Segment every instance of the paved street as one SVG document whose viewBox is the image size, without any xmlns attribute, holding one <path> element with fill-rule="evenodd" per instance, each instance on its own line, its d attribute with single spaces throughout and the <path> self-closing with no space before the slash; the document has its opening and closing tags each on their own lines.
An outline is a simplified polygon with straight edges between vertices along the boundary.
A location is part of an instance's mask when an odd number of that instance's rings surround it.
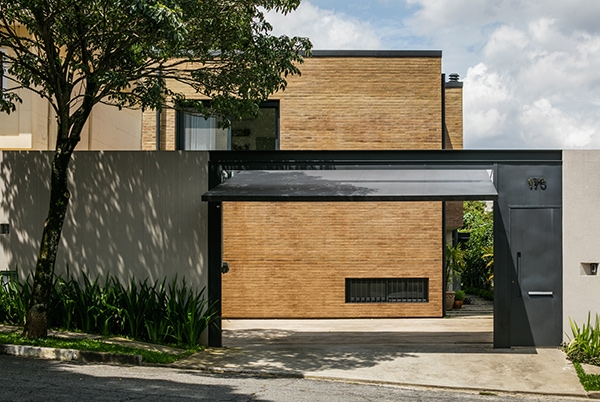
<svg viewBox="0 0 600 402">
<path fill-rule="evenodd" d="M 86 365 L 0 355 L 0 375 L 1 380 L 0 400 L 17 402 L 34 401 L 50 402 L 55 401 L 124 401 L 141 400 L 150 402 L 187 401 L 325 401 L 329 402 L 376 401 L 466 401 L 486 401 L 490 402 L 505 401 L 537 402 L 560 401 L 583 401 L 576 399 L 516 395 L 483 395 L 431 389 L 414 389 L 300 379 L 258 378 L 231 376 L 223 374 L 207 375 L 197 371 L 161 367 L 93 365 Z"/>
</svg>

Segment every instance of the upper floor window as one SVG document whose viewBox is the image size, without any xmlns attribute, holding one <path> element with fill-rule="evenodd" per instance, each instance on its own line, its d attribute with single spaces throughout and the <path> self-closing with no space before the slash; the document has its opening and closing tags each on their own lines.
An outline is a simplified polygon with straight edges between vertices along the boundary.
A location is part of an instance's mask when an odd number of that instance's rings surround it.
<svg viewBox="0 0 600 402">
<path fill-rule="evenodd" d="M 279 101 L 269 101 L 261 104 L 259 115 L 255 118 L 232 121 L 231 128 L 225 129 L 219 128 L 217 118 L 204 116 L 183 110 L 178 110 L 176 118 L 177 149 L 188 150 L 232 150 L 236 151 L 257 150 L 279 150 Z"/>
</svg>

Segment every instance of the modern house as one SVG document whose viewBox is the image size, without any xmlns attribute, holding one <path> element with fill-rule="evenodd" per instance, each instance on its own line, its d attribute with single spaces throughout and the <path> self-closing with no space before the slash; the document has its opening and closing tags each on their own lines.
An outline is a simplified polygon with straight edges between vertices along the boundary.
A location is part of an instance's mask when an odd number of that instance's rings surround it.
<svg viewBox="0 0 600 402">
<path fill-rule="evenodd" d="M 447 203 L 444 224 L 444 202 L 410 203 L 299 203 L 240 202 L 223 204 L 224 258 L 231 270 L 223 278 L 223 316 L 232 318 L 443 317 L 443 250 L 444 234 L 462 226 L 462 203 Z M 230 130 L 218 129 L 215 118 L 208 119 L 183 110 L 165 110 L 160 117 L 160 130 L 156 130 L 156 116 L 152 111 L 144 114 L 143 148 L 154 150 L 159 143 L 161 149 L 257 151 L 378 150 L 434 150 L 462 148 L 462 84 L 454 74 L 448 83 L 442 73 L 442 53 L 438 51 L 315 51 L 312 58 L 306 59 L 300 77 L 291 77 L 285 91 L 275 94 L 263 105 L 258 119 L 234 121 Z"/>
<path fill-rule="evenodd" d="M 104 140 L 125 151 L 75 153 L 72 174 L 75 185 L 57 263 L 59 271 L 69 265 L 72 272 L 111 273 L 124 279 L 184 276 L 193 286 L 208 286 L 210 296 L 221 301 L 223 317 L 441 317 L 443 313 L 443 243 L 460 223 L 462 199 L 493 199 L 496 227 L 494 344 L 498 347 L 559 344 L 568 328 L 568 317 L 581 321 L 600 310 L 594 298 L 600 289 L 595 218 L 600 198 L 591 184 L 599 179 L 600 154 L 595 151 L 462 151 L 462 84 L 454 77 L 447 81 L 441 71 L 441 52 L 318 52 L 302 66 L 302 76 L 291 79 L 287 90 L 264 104 L 260 119 L 235 122 L 230 130 L 217 130 L 216 122 L 183 110 L 166 110 L 162 113 L 98 109 L 88 124 L 83 149 L 109 149 Z M 21 276 L 33 269 L 48 199 L 47 165 L 51 147 L 52 119 L 46 104 L 31 97 L 16 114 L 0 116 L 0 185 L 0 270 L 18 268 Z M 107 140 L 115 127 L 126 130 L 132 148 Z"/>
</svg>

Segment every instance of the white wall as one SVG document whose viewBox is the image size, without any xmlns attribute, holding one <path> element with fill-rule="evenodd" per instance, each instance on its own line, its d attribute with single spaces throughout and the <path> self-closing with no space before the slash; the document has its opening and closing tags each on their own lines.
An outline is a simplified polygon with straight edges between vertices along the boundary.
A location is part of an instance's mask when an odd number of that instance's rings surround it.
<svg viewBox="0 0 600 402">
<path fill-rule="evenodd" d="M 207 189 L 207 168 L 208 152 L 98 152 L 84 151 L 75 153 L 71 171 L 72 198 L 64 227 L 56 266 L 58 271 L 64 270 L 68 264 L 72 273 L 86 272 L 93 277 L 110 273 L 127 282 L 132 276 L 154 280 L 177 276 L 200 288 L 207 283 L 207 208 L 200 198 Z M 0 153 L 0 223 L 10 223 L 10 235 L 0 235 L 0 270 L 18 268 L 21 278 L 34 269 L 49 198 L 49 163 L 52 156 L 51 152 L 15 152 L 5 151 Z"/>
<path fill-rule="evenodd" d="M 592 313 L 592 320 L 600 311 L 600 275 L 589 275 L 589 262 L 600 262 L 600 151 L 594 150 L 568 150 L 563 152 L 563 328 L 566 335 L 572 336 L 569 324 L 569 317 L 580 324 L 587 320 L 588 311 Z"/>
</svg>

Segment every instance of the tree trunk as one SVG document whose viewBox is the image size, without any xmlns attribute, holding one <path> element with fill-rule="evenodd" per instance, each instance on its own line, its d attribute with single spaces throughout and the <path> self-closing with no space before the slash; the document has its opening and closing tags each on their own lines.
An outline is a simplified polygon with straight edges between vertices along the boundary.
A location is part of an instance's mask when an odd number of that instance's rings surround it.
<svg viewBox="0 0 600 402">
<path fill-rule="evenodd" d="M 70 197 L 68 186 L 68 169 L 72 151 L 71 147 L 67 150 L 59 148 L 55 154 L 52 163 L 52 172 L 50 202 L 48 215 L 44 227 L 34 278 L 32 293 L 29 303 L 23 335 L 25 338 L 33 339 L 47 336 L 49 303 L 53 285 L 54 267 L 62 229 Z"/>
</svg>

